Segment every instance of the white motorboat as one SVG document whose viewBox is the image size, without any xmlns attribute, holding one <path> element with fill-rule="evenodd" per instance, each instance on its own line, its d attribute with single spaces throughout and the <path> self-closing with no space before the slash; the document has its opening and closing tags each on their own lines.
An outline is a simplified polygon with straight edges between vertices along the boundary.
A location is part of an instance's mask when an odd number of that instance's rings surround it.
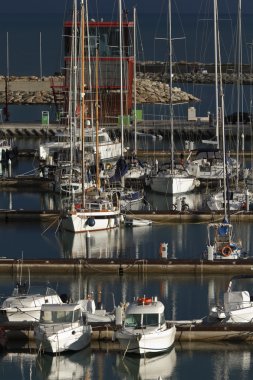
<svg viewBox="0 0 253 380">
<path fill-rule="evenodd" d="M 223 296 L 223 301 L 219 305 L 215 305 L 211 307 L 209 316 L 218 319 L 233 323 L 251 323 L 253 320 L 253 294 L 252 290 L 253 282 L 253 275 L 238 275 L 231 278 L 227 290 Z"/>
<path fill-rule="evenodd" d="M 115 308 L 112 312 L 108 312 L 103 308 L 96 308 L 95 300 L 90 297 L 85 298 L 87 299 L 82 299 L 78 301 L 82 308 L 82 312 L 84 317 L 85 317 L 86 322 L 90 324 L 99 323 L 114 323 L 115 321 Z"/>
<path fill-rule="evenodd" d="M 243 259 L 247 257 L 247 253 L 243 249 L 241 240 L 235 241 L 233 238 L 233 225 L 224 218 L 222 222 L 212 223 L 207 224 L 208 235 L 208 239 L 207 250 L 204 255 L 208 260 L 219 259 Z"/>
<path fill-rule="evenodd" d="M 11 322 L 34 322 L 39 320 L 41 308 L 43 304 L 51 303 L 58 304 L 63 304 L 62 300 L 55 290 L 48 286 L 30 286 L 26 284 L 22 285 L 18 284 L 14 289 L 12 295 L 4 300 L 1 306 L 0 310 L 0 314 L 3 319 L 6 319 Z"/>
<path fill-rule="evenodd" d="M 175 340 L 176 330 L 175 326 L 168 324 L 165 320 L 164 312 L 165 308 L 162 302 L 157 300 L 157 297 L 147 298 L 146 296 L 137 298 L 131 303 L 128 306 L 125 312 L 125 317 L 123 325 L 116 333 L 116 338 L 119 342 L 122 349 L 127 354 L 135 353 L 133 354 L 143 355 L 159 353 L 169 350 L 173 345 Z"/>
<path fill-rule="evenodd" d="M 144 226 L 148 226 L 152 224 L 152 220 L 145 219 L 131 218 L 126 217 L 124 221 L 125 225 L 133 227 Z"/>
<path fill-rule="evenodd" d="M 38 324 L 35 325 L 34 330 L 34 335 L 37 347 L 40 351 L 50 353 L 59 353 L 67 351 L 79 351 L 86 347 L 90 344 L 92 333 L 92 326 L 84 324 L 81 306 L 80 304 L 64 304 L 60 305 L 50 304 L 44 304 L 41 309 L 40 319 Z"/>
</svg>

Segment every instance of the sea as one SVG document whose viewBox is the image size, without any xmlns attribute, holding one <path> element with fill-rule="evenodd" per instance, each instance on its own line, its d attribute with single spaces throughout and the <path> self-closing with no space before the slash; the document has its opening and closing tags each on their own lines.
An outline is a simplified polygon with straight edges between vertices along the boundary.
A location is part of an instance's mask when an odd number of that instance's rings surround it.
<svg viewBox="0 0 253 380">
<path fill-rule="evenodd" d="M 252 379 L 253 373 L 253 347 L 251 343 L 233 342 L 177 342 L 170 352 L 153 358 L 124 357 L 111 343 L 101 342 L 77 353 L 57 356 L 39 355 L 31 342 L 11 341 L 7 350 L 0 351 L 0 379 L 5 380 L 12 378 L 24 380 L 78 379 L 101 380 L 136 379 L 140 380 L 171 379 L 175 380 L 190 379 L 223 380 Z M 159 248 L 161 243 L 168 243 L 168 257 L 179 259 L 201 258 L 206 249 L 207 237 L 207 227 L 205 223 L 179 224 L 154 223 L 150 226 L 131 228 L 121 227 L 117 230 L 93 233 L 90 237 L 61 232 L 58 218 L 51 222 L 31 221 L 0 221 L 0 257 L 16 259 L 84 258 L 88 257 L 103 258 L 114 258 L 149 259 L 159 257 Z M 84 275 L 64 275 L 54 276 L 46 274 L 18 273 L 22 279 L 30 278 L 31 283 L 48 282 L 61 293 L 66 293 L 74 300 L 87 293 L 93 292 L 96 300 L 98 292 L 102 290 L 102 300 L 107 310 L 112 310 L 114 297 L 116 305 L 142 295 L 156 296 L 165 303 L 167 320 L 186 320 L 206 318 L 210 305 L 221 296 L 226 289 L 230 278 L 230 274 L 216 275 L 146 274 L 132 275 L 125 271 L 122 276 L 93 271 Z M 59 14 L 0 14 L 0 73 L 6 75 L 6 35 L 8 31 L 9 47 L 9 75 L 40 75 L 40 32 L 42 39 L 42 63 L 43 75 L 50 75 L 61 70 L 61 46 L 63 15 Z M 2 189 L 0 193 L 0 209 L 51 210 L 60 207 L 61 200 L 54 193 L 40 192 L 36 189 L 8 190 Z M 181 36 L 181 21 L 188 41 L 187 50 L 177 48 L 177 59 L 183 59 L 186 50 L 188 60 L 203 60 L 203 62 L 213 62 L 213 48 L 211 44 L 197 43 L 195 39 L 204 37 L 204 32 L 197 32 L 203 23 L 197 15 L 183 15 L 180 22 L 175 22 L 175 36 Z M 148 15 L 139 13 L 139 25 L 144 47 L 145 59 L 152 59 L 162 60 L 166 54 L 161 42 L 156 41 L 154 36 L 161 37 L 160 29 L 156 29 L 160 15 Z M 10 121 L 35 122 L 41 120 L 41 113 L 46 107 L 32 106 L 10 106 Z M 185 85 L 194 95 L 201 94 L 202 102 L 197 111 L 203 115 L 213 107 L 212 86 Z M 253 227 L 250 222 L 235 225 L 235 232 L 240 236 L 246 250 L 251 255 L 253 251 Z M 35 159 L 21 158 L 12 167 L 13 174 L 29 174 L 39 166 Z M 148 201 L 154 209 L 168 210 L 174 200 L 162 195 L 147 194 Z M 3 298 L 10 294 L 16 281 L 21 278 L 3 273 L 0 277 L 0 294 Z M 253 28 L 249 15 L 244 14 L 244 23 L 247 43 L 252 40 Z M 204 194 L 195 194 L 186 199 L 193 209 L 203 204 Z M 250 89 L 244 86 L 248 94 L 244 101 L 245 105 L 250 103 Z M 19 143 L 29 147 L 34 143 L 28 139 Z M 223 20 L 225 25 L 231 23 L 234 27 L 235 17 L 231 21 Z M 233 34 L 225 27 L 227 39 Z M 0 169 L 3 173 L 9 168 L 3 167 Z M 162 28 L 162 38 L 166 35 Z M 227 42 L 226 46 L 235 46 Z M 163 17 L 162 24 L 166 24 Z"/>
</svg>

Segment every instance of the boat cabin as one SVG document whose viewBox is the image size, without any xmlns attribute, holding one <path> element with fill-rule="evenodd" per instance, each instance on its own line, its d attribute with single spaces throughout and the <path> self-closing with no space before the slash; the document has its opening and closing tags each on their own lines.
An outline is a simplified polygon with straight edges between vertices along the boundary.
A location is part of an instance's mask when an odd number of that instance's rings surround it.
<svg viewBox="0 0 253 380">
<path fill-rule="evenodd" d="M 44 304 L 46 305 L 42 305 L 40 317 L 40 323 L 43 324 L 48 324 L 69 323 L 73 323 L 77 322 L 81 319 L 82 315 L 81 306 L 77 304 L 65 304 L 61 305 L 49 304 Z"/>
</svg>

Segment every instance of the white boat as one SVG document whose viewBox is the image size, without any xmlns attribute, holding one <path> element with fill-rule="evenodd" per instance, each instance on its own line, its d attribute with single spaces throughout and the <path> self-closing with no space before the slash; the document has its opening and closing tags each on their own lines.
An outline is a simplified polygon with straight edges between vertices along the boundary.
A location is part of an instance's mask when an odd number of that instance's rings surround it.
<svg viewBox="0 0 253 380">
<path fill-rule="evenodd" d="M 233 238 L 233 225 L 225 219 L 222 220 L 224 221 L 215 223 L 209 223 L 207 226 L 207 233 L 208 237 L 207 250 L 205 253 L 205 257 L 209 260 L 220 259 L 244 259 L 247 257 L 247 253 L 243 249 L 241 240 L 235 241 Z"/>
<path fill-rule="evenodd" d="M 156 175 L 150 176 L 150 186 L 152 191 L 164 194 L 183 194 L 191 192 L 199 185 L 195 177 L 191 176 L 184 170 L 180 171 L 176 169 L 172 170 L 167 169 L 159 171 Z"/>
<path fill-rule="evenodd" d="M 63 229 L 69 231 L 77 233 L 84 232 L 89 232 L 105 230 L 112 229 L 118 227 L 120 222 L 120 209 L 118 205 L 114 206 L 113 202 L 107 198 L 95 198 L 89 200 L 87 199 L 84 207 L 80 204 L 72 204 L 71 209 L 64 213 L 61 224 Z"/>
<path fill-rule="evenodd" d="M 218 305 L 213 306 L 210 310 L 210 317 L 219 319 L 227 322 L 236 323 L 252 323 L 253 319 L 253 291 L 252 293 L 253 285 L 253 275 L 238 275 L 231 278 L 227 290 L 223 296 L 223 304 L 222 302 Z"/>
<path fill-rule="evenodd" d="M 133 227 L 144 226 L 148 226 L 152 224 L 152 220 L 144 219 L 133 218 L 125 217 L 124 224 L 125 222 L 125 225 Z"/>
<path fill-rule="evenodd" d="M 3 319 L 6 319 L 10 322 L 34 322 L 39 320 L 41 308 L 43 304 L 50 303 L 58 304 L 62 305 L 63 303 L 61 297 L 57 294 L 55 290 L 48 286 L 30 286 L 25 284 L 20 286 L 19 282 L 14 289 L 12 295 L 4 300 L 1 306 L 0 310 L 0 314 Z"/>
<path fill-rule="evenodd" d="M 144 355 L 164 352 L 172 348 L 175 340 L 176 330 L 175 325 L 169 325 L 165 320 L 164 312 L 165 308 L 162 302 L 157 300 L 157 297 L 148 298 L 144 296 L 135 299 L 133 302 L 129 304 L 125 312 L 125 317 L 123 325 L 116 333 L 116 338 L 119 342 L 122 350 L 128 354 L 134 353 L 135 354 Z"/>
<path fill-rule="evenodd" d="M 216 148 L 205 148 L 201 149 L 191 150 L 189 155 L 187 159 L 186 169 L 189 174 L 195 177 L 201 181 L 218 181 L 223 180 L 224 174 L 223 160 L 222 151 Z M 231 177 L 236 175 L 237 171 L 240 167 L 237 163 L 235 159 L 228 157 L 227 160 L 227 171 L 230 176 Z"/>
<path fill-rule="evenodd" d="M 41 352 L 52 353 L 59 353 L 67 351 L 78 351 L 83 349 L 90 344 L 92 333 L 92 326 L 84 324 L 82 314 L 81 304 L 64 304 L 60 305 L 52 304 L 44 304 L 41 309 L 41 311 L 39 323 L 34 326 L 34 335 L 37 347 Z"/>
<path fill-rule="evenodd" d="M 104 161 L 105 160 L 113 160 L 119 158 L 121 155 L 121 143 L 117 140 L 113 141 L 110 137 L 107 131 L 103 128 L 98 128 L 98 149 L 100 160 Z M 96 155 L 97 150 L 96 145 L 96 138 L 97 134 L 96 131 L 91 128 L 85 128 L 84 137 L 84 146 L 85 152 L 89 154 Z"/>
<path fill-rule="evenodd" d="M 234 191 L 230 191 L 228 195 L 228 201 L 229 209 L 232 211 L 240 211 L 247 210 L 247 203 L 249 208 L 253 201 L 253 197 L 252 193 L 245 189 L 245 191 L 236 190 Z M 207 199 L 207 203 L 208 207 L 211 211 L 219 211 L 224 210 L 224 191 L 220 191 L 210 195 Z"/>
<path fill-rule="evenodd" d="M 91 324 L 98 323 L 114 323 L 115 321 L 115 307 L 112 312 L 108 312 L 103 308 L 96 308 L 95 300 L 90 297 L 85 298 L 87 299 L 81 299 L 77 302 L 81 305 L 83 315 L 87 323 Z"/>
</svg>

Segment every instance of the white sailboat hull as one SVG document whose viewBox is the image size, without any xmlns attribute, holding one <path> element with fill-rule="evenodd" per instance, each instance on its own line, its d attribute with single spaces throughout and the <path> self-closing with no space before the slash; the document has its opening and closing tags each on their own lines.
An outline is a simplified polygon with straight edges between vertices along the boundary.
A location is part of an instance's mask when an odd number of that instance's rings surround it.
<svg viewBox="0 0 253 380">
<path fill-rule="evenodd" d="M 80 232 L 90 232 L 102 230 L 106 230 L 115 228 L 119 226 L 120 218 L 120 213 L 119 209 L 109 211 L 99 211 L 95 212 L 83 211 L 78 211 L 70 213 L 63 218 L 62 222 L 62 226 L 65 230 L 77 233 Z M 93 223 L 89 223 L 90 220 Z"/>
<path fill-rule="evenodd" d="M 170 175 L 172 174 L 164 175 L 159 175 L 158 173 L 158 175 L 151 178 L 150 184 L 151 190 L 159 193 L 172 194 L 177 194 L 186 193 L 190 192 L 194 190 L 196 185 L 196 181 L 195 178 L 187 176 L 181 175 Z"/>
</svg>

